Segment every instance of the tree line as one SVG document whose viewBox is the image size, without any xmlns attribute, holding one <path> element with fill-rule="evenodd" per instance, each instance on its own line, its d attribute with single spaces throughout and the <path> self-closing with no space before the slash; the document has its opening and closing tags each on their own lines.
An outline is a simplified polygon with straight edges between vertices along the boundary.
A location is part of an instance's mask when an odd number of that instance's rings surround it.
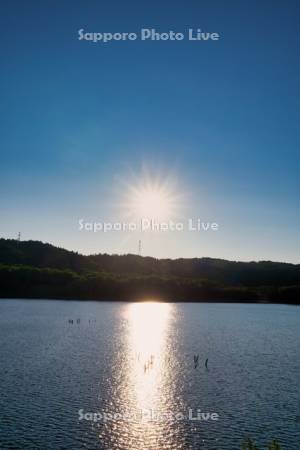
<svg viewBox="0 0 300 450">
<path fill-rule="evenodd" d="M 0 297 L 67 298 L 101 300 L 134 300 L 156 298 L 168 301 L 190 301 L 261 302 L 259 301 L 298 303 L 300 296 L 300 265 L 266 261 L 258 262 L 238 262 L 208 258 L 180 259 L 158 259 L 133 255 L 112 255 L 102 254 L 86 256 L 37 241 L 23 241 L 0 239 Z"/>
</svg>

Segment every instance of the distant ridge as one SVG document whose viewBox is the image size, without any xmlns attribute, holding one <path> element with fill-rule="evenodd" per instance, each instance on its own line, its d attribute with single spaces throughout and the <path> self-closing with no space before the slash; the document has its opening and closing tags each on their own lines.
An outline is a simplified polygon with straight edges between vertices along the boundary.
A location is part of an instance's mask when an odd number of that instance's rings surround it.
<svg viewBox="0 0 300 450">
<path fill-rule="evenodd" d="M 125 255 L 116 255 L 100 254 L 86 256 L 38 241 L 21 241 L 9 239 L 0 239 L 0 283 L 0 297 L 16 295 L 16 289 L 19 295 L 24 296 L 24 271 L 27 271 L 27 290 L 29 295 L 39 291 L 43 296 L 47 294 L 47 280 L 37 283 L 36 276 L 60 277 L 64 274 L 66 281 L 64 289 L 51 289 L 50 297 L 57 296 L 70 298 L 70 296 L 96 299 L 106 295 L 129 299 L 142 295 L 154 294 L 169 299 L 203 300 L 204 296 L 209 299 L 230 299 L 230 290 L 232 290 L 232 301 L 240 295 L 242 300 L 257 301 L 287 301 L 298 303 L 300 288 L 300 264 L 265 261 L 255 262 L 239 262 L 210 258 L 200 258 L 158 259 L 129 254 Z M 14 286 L 9 284 L 6 278 L 9 274 L 14 281 Z M 98 287 L 91 291 L 90 286 L 93 282 Z M 66 288 L 72 280 L 72 290 Z M 79 289 L 76 293 L 75 283 Z"/>
</svg>

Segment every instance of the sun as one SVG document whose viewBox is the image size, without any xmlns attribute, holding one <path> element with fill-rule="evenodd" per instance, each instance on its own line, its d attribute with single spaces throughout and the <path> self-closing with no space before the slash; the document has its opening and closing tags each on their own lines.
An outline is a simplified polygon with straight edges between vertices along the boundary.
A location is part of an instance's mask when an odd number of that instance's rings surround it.
<svg viewBox="0 0 300 450">
<path fill-rule="evenodd" d="M 170 220 L 178 213 L 180 206 L 182 196 L 176 188 L 174 180 L 170 179 L 170 177 L 165 177 L 151 176 L 148 172 L 139 178 L 136 178 L 133 182 L 128 183 L 123 206 L 127 210 L 127 214 L 133 218 L 140 220 L 141 219 L 153 219 L 159 221 Z"/>
<path fill-rule="evenodd" d="M 131 206 L 132 211 L 133 215 L 143 218 L 162 219 L 166 219 L 171 215 L 173 206 L 173 200 L 170 194 L 161 186 L 143 186 L 139 188 L 141 189 L 134 190 Z"/>
</svg>

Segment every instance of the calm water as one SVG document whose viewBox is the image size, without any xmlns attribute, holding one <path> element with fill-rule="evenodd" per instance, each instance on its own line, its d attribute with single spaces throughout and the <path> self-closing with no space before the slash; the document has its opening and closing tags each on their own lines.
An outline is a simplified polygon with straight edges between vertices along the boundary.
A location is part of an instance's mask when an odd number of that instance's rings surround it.
<svg viewBox="0 0 300 450">
<path fill-rule="evenodd" d="M 110 450 L 173 449 L 204 449 L 231 450 L 240 449 L 243 438 L 249 434 L 262 444 L 274 437 L 281 441 L 284 449 L 298 450 L 300 441 L 298 400 L 299 364 L 299 308 L 290 306 L 278 305 L 119 303 L 13 300 L 0 300 L 0 448 L 41 449 L 101 449 Z M 199 408 L 204 413 L 219 414 L 218 420 L 190 420 L 186 418 L 190 407 L 194 418 Z M 199 366 L 194 368 L 194 354 L 199 354 Z M 111 420 L 101 420 L 104 414 L 114 414 Z M 208 357 L 208 369 L 204 366 Z"/>
</svg>

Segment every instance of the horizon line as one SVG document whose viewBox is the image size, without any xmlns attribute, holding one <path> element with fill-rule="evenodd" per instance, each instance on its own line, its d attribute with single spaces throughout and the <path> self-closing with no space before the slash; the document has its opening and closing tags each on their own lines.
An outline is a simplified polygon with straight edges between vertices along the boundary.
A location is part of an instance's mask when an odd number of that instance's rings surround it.
<svg viewBox="0 0 300 450">
<path fill-rule="evenodd" d="M 78 256 L 88 257 L 95 256 L 104 255 L 113 257 L 114 256 L 124 257 L 127 256 L 133 256 L 143 258 L 149 258 L 153 259 L 157 261 L 163 261 L 168 260 L 172 261 L 183 260 L 204 260 L 204 259 L 225 261 L 232 263 L 242 263 L 246 264 L 253 263 L 267 263 L 284 264 L 296 266 L 300 266 L 300 262 L 296 263 L 284 261 L 276 261 L 264 259 L 262 260 L 251 260 L 247 261 L 243 260 L 233 260 L 227 259 L 220 257 L 201 256 L 189 257 L 179 257 L 173 258 L 169 257 L 163 258 L 158 258 L 153 256 L 147 255 L 142 255 L 134 253 L 99 253 L 85 254 L 81 253 L 76 250 L 71 250 L 67 248 L 54 244 L 50 242 L 46 242 L 39 240 L 30 239 L 26 240 L 20 240 L 16 238 L 10 238 L 0 237 L 0 241 L 2 240 L 9 241 L 13 241 L 21 243 L 26 242 L 36 242 L 45 245 L 49 245 L 56 248 L 70 252 L 78 254 Z"/>
</svg>

